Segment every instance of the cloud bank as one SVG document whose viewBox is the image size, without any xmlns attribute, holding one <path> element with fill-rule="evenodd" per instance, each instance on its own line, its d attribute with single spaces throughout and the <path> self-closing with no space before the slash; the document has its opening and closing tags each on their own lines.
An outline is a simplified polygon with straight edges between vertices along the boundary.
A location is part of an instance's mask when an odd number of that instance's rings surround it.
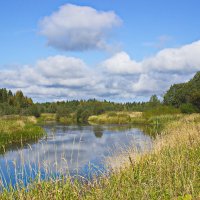
<svg viewBox="0 0 200 200">
<path fill-rule="evenodd" d="M 125 52 L 122 52 L 118 53 L 112 57 L 107 60 L 103 62 L 102 66 L 104 66 L 106 70 L 110 72 L 110 73 L 119 74 L 131 74 L 146 73 L 150 73 L 151 71 L 156 72 L 165 73 L 163 72 L 170 73 L 193 73 L 198 70 L 200 69 L 200 57 L 199 59 L 200 51 L 200 41 L 197 41 L 190 44 L 177 48 L 173 48 L 165 49 L 160 51 L 155 55 L 151 57 L 145 59 L 140 62 L 136 62 L 136 61 L 131 59 L 129 55 Z"/>
<path fill-rule="evenodd" d="M 200 70 L 200 41 L 196 41 L 196 42 L 177 48 L 166 49 L 159 52 L 154 56 L 141 60 L 143 61 L 137 62 L 134 60 L 125 52 L 120 52 L 103 61 L 97 66 L 89 66 L 82 60 L 78 58 L 58 55 L 42 59 L 36 62 L 34 66 L 23 66 L 17 70 L 0 70 L 0 78 L 1 86 L 15 90 L 24 90 L 25 94 L 30 96 L 36 100 L 43 101 L 49 100 L 78 99 L 86 99 L 91 98 L 119 100 L 125 101 L 140 97 L 148 97 L 155 93 L 161 96 L 172 84 L 186 81 L 192 77 L 196 71 Z"/>
<path fill-rule="evenodd" d="M 47 38 L 47 43 L 48 45 L 61 50 L 70 51 L 80 51 L 98 49 L 107 49 L 109 45 L 107 43 L 107 39 L 111 30 L 115 27 L 120 25 L 122 22 L 120 18 L 112 11 L 105 12 L 101 11 L 98 11 L 93 8 L 84 6 L 80 6 L 69 4 L 65 4 L 67 5 L 62 6 L 59 10 L 53 13 L 52 15 L 44 17 L 39 23 L 40 29 L 40 33 Z"/>
</svg>

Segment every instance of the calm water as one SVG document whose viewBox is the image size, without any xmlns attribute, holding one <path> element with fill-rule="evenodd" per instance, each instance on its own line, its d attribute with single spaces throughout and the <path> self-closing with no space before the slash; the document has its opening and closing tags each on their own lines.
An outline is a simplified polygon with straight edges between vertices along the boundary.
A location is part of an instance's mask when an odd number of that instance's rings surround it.
<svg viewBox="0 0 200 200">
<path fill-rule="evenodd" d="M 45 179 L 52 177 L 56 177 L 61 174 L 80 175 L 88 178 L 91 174 L 95 173 L 98 174 L 106 170 L 102 160 L 114 151 L 118 151 L 122 148 L 130 146 L 133 142 L 139 151 L 148 147 L 151 143 L 151 138 L 140 130 L 139 129 L 126 126 L 73 126 L 53 125 L 49 125 L 44 127 L 47 133 L 47 137 L 41 139 L 38 143 L 26 146 L 20 149 L 7 152 L 3 155 L 0 155 L 0 181 L 6 186 L 9 184 L 15 185 L 17 181 L 26 184 L 32 180 L 40 173 L 40 178 Z"/>
</svg>

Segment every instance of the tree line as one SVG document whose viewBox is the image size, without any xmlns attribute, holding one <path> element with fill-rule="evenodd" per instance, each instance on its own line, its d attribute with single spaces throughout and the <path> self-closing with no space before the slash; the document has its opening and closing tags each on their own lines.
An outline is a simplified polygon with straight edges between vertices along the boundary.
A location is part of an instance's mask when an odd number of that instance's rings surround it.
<svg viewBox="0 0 200 200">
<path fill-rule="evenodd" d="M 86 122 L 89 116 L 94 115 L 98 115 L 110 111 L 139 111 L 141 112 L 151 110 L 156 110 L 166 112 L 168 112 L 173 109 L 178 109 L 185 113 L 200 112 L 200 72 L 197 72 L 193 79 L 186 83 L 172 85 L 168 91 L 165 93 L 162 103 L 156 95 L 152 95 L 148 102 L 135 102 L 119 103 L 103 100 L 105 101 L 99 101 L 95 99 L 83 100 L 61 101 L 53 102 L 37 103 L 33 103 L 32 99 L 25 96 L 22 91 L 13 92 L 4 88 L 0 90 L 0 115 L 20 114 L 21 115 L 33 115 L 39 117 L 41 113 L 55 113 L 58 119 L 61 117 L 66 117 L 72 115 L 76 117 L 76 122 Z"/>
</svg>

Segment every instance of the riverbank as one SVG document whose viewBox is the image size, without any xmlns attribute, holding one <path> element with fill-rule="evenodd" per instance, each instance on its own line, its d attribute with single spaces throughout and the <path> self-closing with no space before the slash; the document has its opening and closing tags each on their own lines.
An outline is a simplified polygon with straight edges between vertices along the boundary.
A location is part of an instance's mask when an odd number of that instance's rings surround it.
<svg viewBox="0 0 200 200">
<path fill-rule="evenodd" d="M 142 112 L 109 112 L 99 115 L 95 115 L 91 116 L 88 118 L 88 122 L 91 124 L 127 124 L 140 123 L 145 123 L 145 120 L 142 115 Z"/>
<path fill-rule="evenodd" d="M 127 151 L 129 152 L 117 153 L 110 158 L 108 162 L 110 167 L 112 170 L 109 177 L 103 176 L 91 183 L 83 184 L 77 181 L 74 182 L 61 180 L 42 182 L 35 183 L 29 186 L 28 193 L 26 188 L 22 188 L 17 191 L 12 190 L 3 192 L 0 197 L 2 199 L 46 199 L 44 200 L 53 199 L 125 199 L 191 199 L 200 198 L 200 115 L 196 114 L 191 115 L 182 115 L 166 123 L 163 128 L 162 134 L 156 137 L 152 151 L 141 155 L 135 153 L 134 148 Z"/>
<path fill-rule="evenodd" d="M 160 108 L 143 112 L 120 111 L 113 111 L 102 113 L 104 114 L 94 115 L 88 116 L 87 120 L 84 122 L 79 122 L 78 123 L 76 114 L 74 113 L 64 116 L 59 116 L 58 118 L 57 114 L 51 113 L 42 113 L 40 117 L 36 119 L 38 124 L 59 123 L 67 125 L 76 124 L 80 124 L 101 125 L 103 124 L 108 125 L 112 125 L 110 124 L 117 125 L 115 124 L 121 125 L 125 124 L 144 125 L 144 124 L 149 125 L 160 124 L 168 122 L 177 119 L 181 116 L 180 112 L 173 108 L 173 109 L 166 107 L 162 106 L 164 107 Z"/>
<path fill-rule="evenodd" d="M 103 114 L 88 116 L 88 118 L 85 123 L 92 124 L 90 125 L 107 124 L 143 124 L 147 122 L 147 120 L 143 117 L 142 112 L 134 112 L 122 111 L 120 112 L 114 111 L 110 112 L 106 112 Z M 58 118 L 56 114 L 50 113 L 42 113 L 40 117 L 37 120 L 38 123 L 41 124 L 55 123 L 68 124 L 78 124 L 75 113 L 69 114 L 71 115 L 63 116 Z"/>
<path fill-rule="evenodd" d="M 56 123 L 67 124 L 65 125 L 77 124 L 77 122 L 75 118 L 74 114 L 72 114 L 65 116 L 60 117 L 59 115 L 59 117 L 54 113 L 42 113 L 40 117 L 38 118 L 37 119 L 37 123 L 40 124 Z"/>
<path fill-rule="evenodd" d="M 26 143 L 32 143 L 38 141 L 38 139 L 44 136 L 45 135 L 45 131 L 40 127 L 36 125 L 37 121 L 35 117 L 13 115 L 11 116 L 4 116 L 0 117 L 0 152 L 1 154 L 13 148 L 19 148 L 25 144 Z"/>
</svg>

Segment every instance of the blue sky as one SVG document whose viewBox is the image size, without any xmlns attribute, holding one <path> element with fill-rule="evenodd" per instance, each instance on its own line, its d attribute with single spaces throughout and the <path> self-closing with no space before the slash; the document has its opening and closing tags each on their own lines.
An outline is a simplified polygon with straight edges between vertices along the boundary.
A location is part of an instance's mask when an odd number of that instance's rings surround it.
<svg viewBox="0 0 200 200">
<path fill-rule="evenodd" d="M 199 52 L 200 24 L 200 0 L 169 0 L 165 1 L 157 0 L 126 0 L 122 1 L 110 0 L 74 0 L 70 1 L 58 0 L 2 0 L 0 4 L 0 53 L 1 57 L 0 62 L 1 87 L 6 87 L 15 90 L 20 89 L 37 101 L 88 98 L 109 99 L 119 101 L 148 99 L 150 95 L 156 93 L 161 96 L 170 85 L 177 82 L 185 81 L 192 77 L 195 72 L 199 70 L 200 62 L 194 55 L 190 55 L 191 51 Z M 48 72 L 57 69 L 57 78 Z M 54 24 L 53 13 L 57 13 L 56 17 L 57 25 Z M 86 23 L 92 19 L 91 27 Z M 67 76 L 59 76 L 59 72 L 63 74 L 67 73 Z M 84 12 L 83 17 L 79 16 L 79 12 Z M 75 65 L 79 64 L 84 68 L 81 69 Z M 63 8 L 64 18 L 61 12 L 61 6 Z M 81 74 L 73 71 L 77 68 Z M 36 78 L 41 78 L 38 85 Z M 60 27 L 59 20 L 64 21 Z M 55 30 L 50 29 L 53 23 Z M 151 89 L 147 88 L 148 82 Z M 42 63 L 45 63 L 45 71 Z M 91 82 L 88 86 L 85 82 Z M 30 72 L 32 76 L 29 81 Z M 163 52 L 160 57 L 159 52 Z M 66 83 L 68 79 L 70 84 Z M 88 73 L 81 72 L 82 70 Z"/>
</svg>

